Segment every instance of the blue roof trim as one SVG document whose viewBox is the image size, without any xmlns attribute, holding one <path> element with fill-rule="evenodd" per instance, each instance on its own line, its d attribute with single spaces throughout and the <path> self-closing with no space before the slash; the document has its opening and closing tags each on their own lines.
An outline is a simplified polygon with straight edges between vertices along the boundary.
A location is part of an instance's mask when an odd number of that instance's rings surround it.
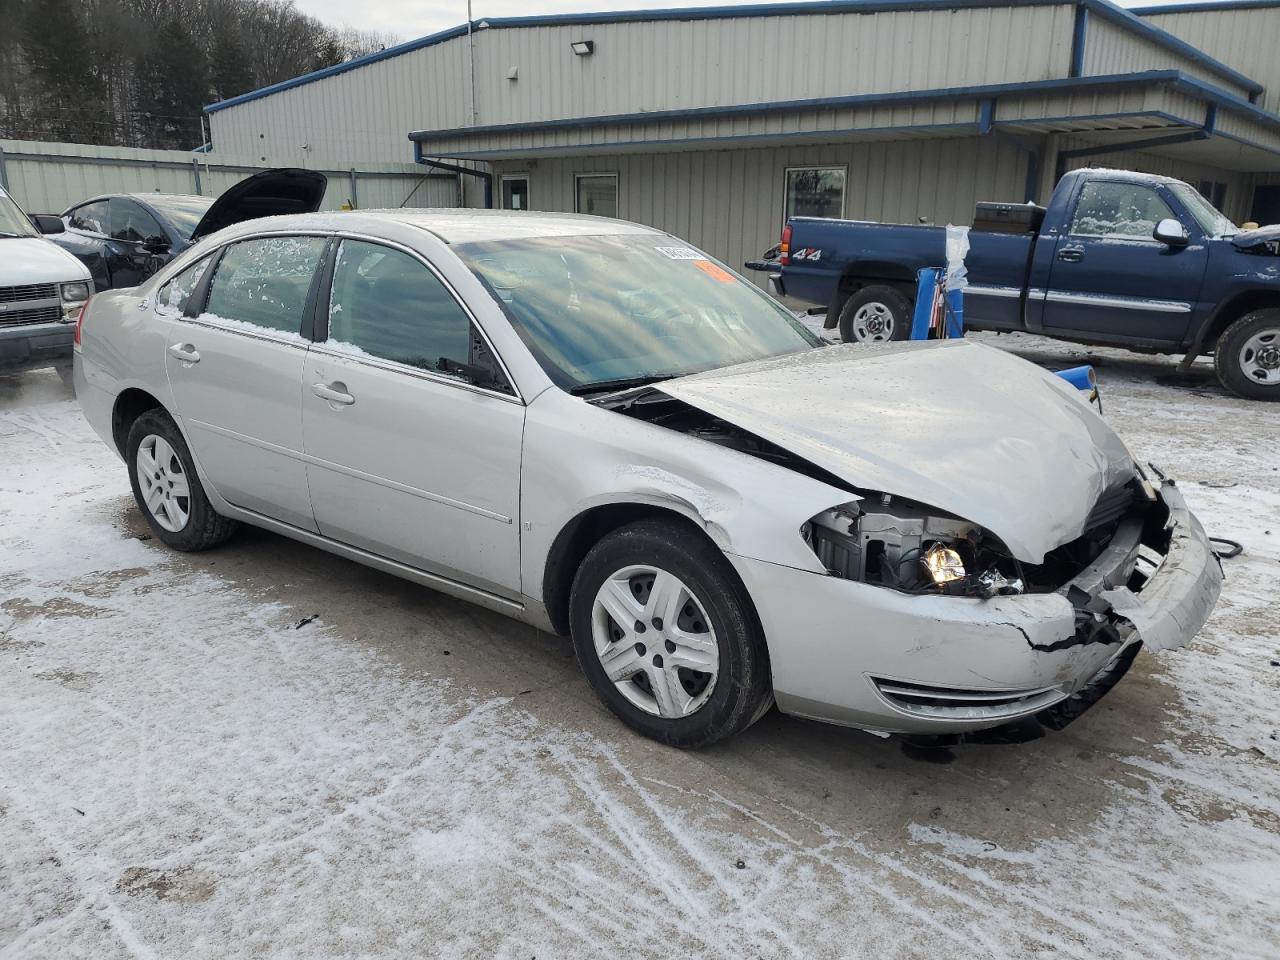
<svg viewBox="0 0 1280 960">
<path fill-rule="evenodd" d="M 944 88 L 707 107 L 549 120 L 411 132 L 408 139 L 420 142 L 450 138 L 558 129 L 581 129 L 604 126 L 670 122 L 786 111 L 800 111 L 963 98 L 993 99 L 1002 95 L 1018 95 L 1079 90 L 1120 89 L 1154 85 L 1167 85 L 1256 120 L 1280 126 L 1280 116 L 1268 112 L 1220 88 L 1176 70 L 1159 70 L 1130 74 L 1103 75 L 1032 82 Z"/>
<path fill-rule="evenodd" d="M 205 106 L 203 112 L 209 114 L 329 77 L 337 75 L 371 64 L 445 42 L 467 34 L 468 24 L 458 26 L 378 51 L 329 67 L 261 88 Z"/>
<path fill-rule="evenodd" d="M 206 106 L 203 112 L 212 113 L 467 35 L 469 26 L 478 29 L 499 29 L 536 26 L 581 25 L 677 20 L 695 20 L 851 13 L 866 14 L 889 12 L 1070 5 L 1073 0 L 805 0 L 794 2 L 534 16 L 481 19 L 452 28 Z M 1075 0 L 1076 5 L 1096 13 L 1250 91 L 1262 92 L 1262 85 L 1172 35 L 1106 0 Z"/>
<path fill-rule="evenodd" d="M 1210 56 L 1192 45 L 1159 28 L 1152 25 L 1108 0 L 1082 0 L 1083 5 L 1099 15 L 1132 31 L 1204 67 L 1211 72 L 1238 85 L 1252 93 L 1261 93 L 1264 89 L 1263 85 Z"/>
<path fill-rule="evenodd" d="M 1207 12 L 1225 11 L 1245 9 L 1259 9 L 1280 8 L 1280 0 L 1224 0 L 1224 2 L 1209 2 L 1155 5 L 1144 7 L 1129 8 L 1130 12 L 1139 16 L 1147 16 L 1174 13 Z"/>
</svg>

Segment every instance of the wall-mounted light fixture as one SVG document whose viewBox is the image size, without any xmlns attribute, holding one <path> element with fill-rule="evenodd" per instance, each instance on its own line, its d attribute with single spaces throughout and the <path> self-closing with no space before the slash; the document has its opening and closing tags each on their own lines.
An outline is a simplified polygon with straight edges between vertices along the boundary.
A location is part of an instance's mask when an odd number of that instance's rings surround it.
<svg viewBox="0 0 1280 960">
<path fill-rule="evenodd" d="M 580 56 L 589 56 L 593 54 L 594 50 L 594 41 L 590 40 L 580 40 L 571 43 L 571 47 L 575 55 Z"/>
</svg>

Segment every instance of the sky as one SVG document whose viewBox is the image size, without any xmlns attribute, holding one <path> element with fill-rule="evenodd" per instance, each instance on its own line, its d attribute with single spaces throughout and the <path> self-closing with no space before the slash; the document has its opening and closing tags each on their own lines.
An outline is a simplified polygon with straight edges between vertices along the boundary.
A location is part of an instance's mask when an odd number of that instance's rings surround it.
<svg viewBox="0 0 1280 960">
<path fill-rule="evenodd" d="M 391 35 L 400 41 L 412 39 L 463 23 L 467 20 L 465 0 L 366 0 L 358 5 L 359 15 L 353 17 L 351 0 L 293 0 L 298 8 L 333 26 L 350 26 L 382 35 Z M 475 18 L 601 11 L 725 5 L 732 3 L 769 2 L 774 0 L 473 0 L 473 14 Z M 1119 0 L 1121 6 L 1140 6 L 1168 0 Z"/>
</svg>

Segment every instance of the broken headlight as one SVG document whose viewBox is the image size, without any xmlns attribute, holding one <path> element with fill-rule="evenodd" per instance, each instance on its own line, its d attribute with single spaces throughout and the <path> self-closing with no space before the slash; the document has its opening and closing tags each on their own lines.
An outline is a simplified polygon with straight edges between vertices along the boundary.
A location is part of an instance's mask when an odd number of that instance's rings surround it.
<svg viewBox="0 0 1280 960">
<path fill-rule="evenodd" d="M 830 575 L 914 593 L 937 593 L 961 596 L 988 597 L 1024 592 L 1017 564 L 1002 547 L 972 523 L 938 513 L 920 505 L 881 494 L 877 501 L 856 501 L 820 513 L 801 529 L 802 534 Z"/>
</svg>

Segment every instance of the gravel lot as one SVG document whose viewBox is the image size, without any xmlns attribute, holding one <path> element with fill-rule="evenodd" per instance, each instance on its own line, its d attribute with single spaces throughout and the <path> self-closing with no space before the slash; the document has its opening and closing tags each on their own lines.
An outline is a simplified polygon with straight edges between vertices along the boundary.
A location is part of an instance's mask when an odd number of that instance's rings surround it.
<svg viewBox="0 0 1280 960">
<path fill-rule="evenodd" d="M 1034 359 L 1066 366 L 1089 353 L 1099 359 L 1107 414 L 1136 452 L 1177 477 L 1210 533 L 1243 541 L 1216 614 L 1192 647 L 1157 657 L 1144 653 L 1125 682 L 1066 732 L 1027 744 L 910 755 L 898 742 L 772 715 L 743 737 L 703 753 L 680 753 L 630 735 L 591 696 L 565 641 L 275 536 L 250 530 L 212 554 L 179 556 L 147 538 L 120 461 L 89 432 L 66 385 L 53 370 L 0 381 L 0 957 L 600 957 L 1023 957 L 1280 958 L 1280 471 L 1279 409 L 1224 397 L 1202 363 L 1183 386 L 1162 385 L 1174 362 L 1006 336 L 995 341 Z"/>
</svg>

